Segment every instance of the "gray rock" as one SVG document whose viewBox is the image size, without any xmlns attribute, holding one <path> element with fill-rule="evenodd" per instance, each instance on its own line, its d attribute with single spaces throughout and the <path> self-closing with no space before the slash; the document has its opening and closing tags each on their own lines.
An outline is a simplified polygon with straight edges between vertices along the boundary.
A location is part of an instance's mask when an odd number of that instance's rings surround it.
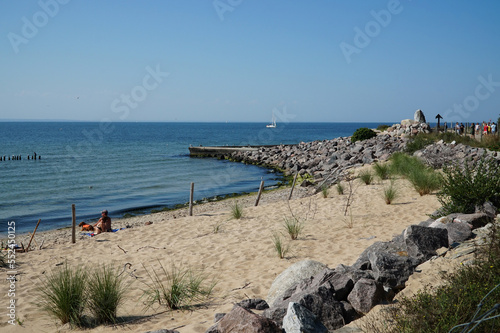
<svg viewBox="0 0 500 333">
<path fill-rule="evenodd" d="M 349 302 L 357 312 L 364 314 L 368 313 L 371 308 L 376 305 L 380 303 L 384 298 L 384 290 L 382 284 L 379 283 L 373 280 L 362 278 L 355 284 L 353 289 L 347 298 Z"/>
<path fill-rule="evenodd" d="M 326 265 L 316 261 L 310 260 L 304 260 L 296 263 L 292 265 L 275 278 L 269 290 L 267 295 L 266 300 L 269 305 L 272 305 L 278 298 L 282 297 L 283 293 L 288 289 L 299 283 L 303 280 L 311 277 L 326 268 Z"/>
<path fill-rule="evenodd" d="M 219 322 L 208 329 L 205 333 L 282 333 L 281 329 L 271 320 L 262 316 L 256 314 L 237 305 L 235 305 L 232 310 L 223 317 Z"/>
<path fill-rule="evenodd" d="M 442 247 L 448 247 L 448 233 L 446 229 L 430 228 L 413 225 L 404 230 L 404 241 L 406 245 L 408 255 L 419 260 L 420 263 L 428 259 L 436 254 L 436 250 Z"/>
<path fill-rule="evenodd" d="M 283 319 L 283 328 L 286 333 L 327 333 L 328 329 L 322 324 L 312 312 L 303 306 L 297 303 L 291 302 L 288 305 L 287 313 Z"/>
<path fill-rule="evenodd" d="M 259 310 L 264 310 L 268 308 L 270 308 L 269 307 L 268 303 L 264 300 L 260 299 L 246 299 L 236 304 L 248 310 L 254 309 Z"/>
<path fill-rule="evenodd" d="M 420 109 L 416 111 L 414 115 L 414 121 L 420 123 L 426 123 L 426 120 L 423 112 Z"/>
</svg>

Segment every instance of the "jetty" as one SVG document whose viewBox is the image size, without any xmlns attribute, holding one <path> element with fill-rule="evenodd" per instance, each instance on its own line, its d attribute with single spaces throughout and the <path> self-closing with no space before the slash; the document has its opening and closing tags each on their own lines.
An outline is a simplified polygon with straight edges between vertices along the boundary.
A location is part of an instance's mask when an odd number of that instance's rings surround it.
<svg viewBox="0 0 500 333">
<path fill-rule="evenodd" d="M 213 157 L 222 158 L 230 155 L 233 153 L 240 152 L 257 151 L 262 148 L 270 147 L 274 147 L 274 145 L 263 145 L 255 146 L 250 145 L 246 146 L 196 146 L 198 147 L 192 146 L 189 147 L 190 157 Z"/>
</svg>

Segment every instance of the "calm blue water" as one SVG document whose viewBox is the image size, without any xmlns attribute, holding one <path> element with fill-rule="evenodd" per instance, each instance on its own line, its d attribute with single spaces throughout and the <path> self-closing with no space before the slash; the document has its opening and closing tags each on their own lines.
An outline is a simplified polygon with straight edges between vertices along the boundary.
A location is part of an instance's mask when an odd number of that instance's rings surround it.
<svg viewBox="0 0 500 333">
<path fill-rule="evenodd" d="M 38 219 L 42 220 L 38 230 L 47 230 L 71 225 L 71 205 L 76 204 L 77 221 L 91 221 L 100 216 L 101 209 L 108 209 L 112 218 L 119 217 L 128 212 L 148 213 L 152 209 L 158 209 L 188 202 L 190 183 L 195 182 L 195 200 L 233 193 L 257 191 L 262 177 L 267 188 L 281 180 L 281 175 L 259 167 L 213 159 L 189 158 L 188 145 L 238 145 L 291 144 L 349 136 L 359 127 L 375 128 L 379 123 L 298 123 L 278 124 L 277 128 L 267 129 L 264 123 L 109 123 L 63 122 L 0 122 L 0 156 L 22 155 L 22 160 L 0 161 L 0 234 L 5 235 L 8 221 L 16 221 L 17 232 L 33 231 Z M 28 160 L 27 156 L 37 152 L 41 160 Z"/>
</svg>

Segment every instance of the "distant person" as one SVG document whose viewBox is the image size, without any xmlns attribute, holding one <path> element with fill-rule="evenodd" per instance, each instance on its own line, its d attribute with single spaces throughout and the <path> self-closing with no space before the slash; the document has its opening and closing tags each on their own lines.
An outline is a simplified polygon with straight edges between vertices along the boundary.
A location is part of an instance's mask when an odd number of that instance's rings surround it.
<svg viewBox="0 0 500 333">
<path fill-rule="evenodd" d="M 458 122 L 456 122 L 455 129 L 457 135 L 460 135 L 460 126 Z"/>
<path fill-rule="evenodd" d="M 475 123 L 472 123 L 470 129 L 470 133 L 472 136 L 473 138 L 475 134 Z"/>
<path fill-rule="evenodd" d="M 94 226 L 94 232 L 95 234 L 99 234 L 103 232 L 111 232 L 111 219 L 108 215 L 108 211 L 104 209 L 101 213 L 101 217 L 98 221 Z"/>
<path fill-rule="evenodd" d="M 460 133 L 458 134 L 463 135 L 465 134 L 465 127 L 463 123 L 461 123 L 460 126 Z"/>
<path fill-rule="evenodd" d="M 497 125 L 494 121 L 491 125 L 491 132 L 494 136 L 496 134 L 497 130 Z"/>
</svg>

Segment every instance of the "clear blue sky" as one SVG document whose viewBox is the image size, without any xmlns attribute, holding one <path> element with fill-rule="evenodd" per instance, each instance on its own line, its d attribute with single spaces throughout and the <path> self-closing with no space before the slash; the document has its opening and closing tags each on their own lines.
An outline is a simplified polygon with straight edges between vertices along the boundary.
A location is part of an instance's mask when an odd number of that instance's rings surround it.
<svg viewBox="0 0 500 333">
<path fill-rule="evenodd" d="M 500 1 L 430 0 L 373 1 L 305 0 L 205 0 L 121 1 L 69 0 L 7 1 L 0 1 L 0 74 L 0 119 L 41 119 L 137 121 L 271 121 L 272 110 L 289 115 L 287 120 L 302 122 L 313 121 L 325 122 L 354 121 L 394 122 L 413 117 L 414 111 L 421 108 L 430 122 L 439 113 L 448 121 L 472 122 L 499 118 L 500 109 Z"/>
</svg>

